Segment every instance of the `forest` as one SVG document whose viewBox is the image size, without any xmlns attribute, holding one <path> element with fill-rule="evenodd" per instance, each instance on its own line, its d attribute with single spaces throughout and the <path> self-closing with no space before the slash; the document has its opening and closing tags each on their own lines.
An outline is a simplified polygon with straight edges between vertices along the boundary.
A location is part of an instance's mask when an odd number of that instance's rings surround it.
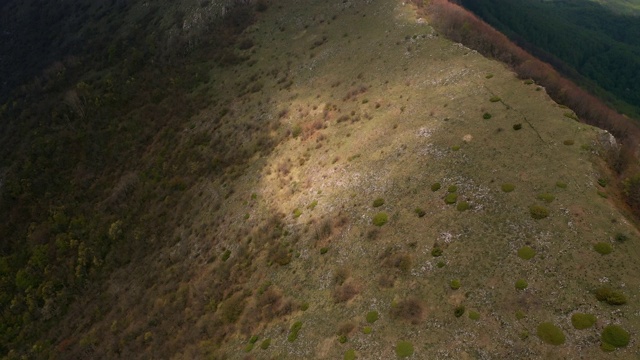
<svg viewBox="0 0 640 360">
<path fill-rule="evenodd" d="M 505 34 L 520 46 L 553 66 L 567 76 L 623 113 L 635 118 L 640 117 L 640 45 L 640 22 L 636 16 L 619 14 L 595 2 L 570 0 L 565 1 L 494 0 L 460 0 L 459 3 Z"/>
</svg>

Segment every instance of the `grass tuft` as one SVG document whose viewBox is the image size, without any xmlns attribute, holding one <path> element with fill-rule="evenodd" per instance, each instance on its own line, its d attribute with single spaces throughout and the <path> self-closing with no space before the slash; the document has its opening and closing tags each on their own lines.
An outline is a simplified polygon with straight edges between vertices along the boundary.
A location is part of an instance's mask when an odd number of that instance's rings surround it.
<svg viewBox="0 0 640 360">
<path fill-rule="evenodd" d="M 366 317 L 366 321 L 369 323 L 375 323 L 379 318 L 379 313 L 376 311 L 371 311 L 367 313 Z"/>
<path fill-rule="evenodd" d="M 549 214 L 549 210 L 546 208 L 542 206 L 538 205 L 533 205 L 529 207 L 530 213 L 530 214 L 532 218 L 537 220 L 546 218 Z"/>
<path fill-rule="evenodd" d="M 627 300 L 625 295 L 619 291 L 613 290 L 611 287 L 605 286 L 595 289 L 595 295 L 597 300 L 602 302 L 606 302 L 610 305 L 621 305 L 626 304 Z"/>
<path fill-rule="evenodd" d="M 298 321 L 297 321 L 291 326 L 289 335 L 288 336 L 288 340 L 289 342 L 293 342 L 297 339 L 298 335 L 299 332 L 302 326 L 302 322 Z"/>
<path fill-rule="evenodd" d="M 515 185 L 510 183 L 504 183 L 506 184 L 502 184 L 501 187 L 502 191 L 506 193 L 512 192 L 515 188 Z"/>
<path fill-rule="evenodd" d="M 441 184 L 439 183 L 435 183 L 431 185 L 431 190 L 435 192 L 436 191 L 437 191 L 441 188 Z"/>
<path fill-rule="evenodd" d="M 515 288 L 518 290 L 523 290 L 527 288 L 528 286 L 528 284 L 526 280 L 522 279 L 518 279 L 515 283 Z"/>
<path fill-rule="evenodd" d="M 525 260 L 529 260 L 533 258 L 534 257 L 536 253 L 535 250 L 528 246 L 524 246 L 518 250 L 518 257 L 519 257 Z"/>
<path fill-rule="evenodd" d="M 449 193 L 444 199 L 445 203 L 451 205 L 451 204 L 455 204 L 457 201 L 458 195 L 455 193 Z"/>
<path fill-rule="evenodd" d="M 617 325 L 610 325 L 605 327 L 602 333 L 601 338 L 603 344 L 608 344 L 616 348 L 623 347 L 627 346 L 630 340 L 630 336 L 628 332 L 621 327 Z"/>
<path fill-rule="evenodd" d="M 537 334 L 540 339 L 544 342 L 553 345 L 560 345 L 565 343 L 566 338 L 562 330 L 551 322 L 545 322 L 538 325 L 537 330 Z"/>
<path fill-rule="evenodd" d="M 388 222 L 388 217 L 386 213 L 380 212 L 382 213 L 378 213 L 373 216 L 372 221 L 373 225 L 378 226 L 382 226 Z"/>
<path fill-rule="evenodd" d="M 606 255 L 611 253 L 613 250 L 611 244 L 604 242 L 598 242 L 600 243 L 596 243 L 593 247 L 595 251 L 602 255 Z"/>
<path fill-rule="evenodd" d="M 460 288 L 461 287 L 461 283 L 460 280 L 456 279 L 455 279 L 451 281 L 450 284 L 451 289 L 456 290 Z"/>
<path fill-rule="evenodd" d="M 469 203 L 465 201 L 461 201 L 463 202 L 458 203 L 456 207 L 457 210 L 461 212 L 468 210 L 470 207 Z"/>
<path fill-rule="evenodd" d="M 398 341 L 395 351 L 397 356 L 401 358 L 405 358 L 413 355 L 414 351 L 414 348 L 412 343 L 407 341 Z"/>
<path fill-rule="evenodd" d="M 384 205 L 385 202 L 384 199 L 380 198 L 378 198 L 374 200 L 372 205 L 374 206 L 372 207 L 379 207 L 383 205 Z"/>
<path fill-rule="evenodd" d="M 574 328 L 580 330 L 589 328 L 593 326 L 597 320 L 595 316 L 591 314 L 579 313 L 574 313 L 571 318 L 571 321 Z"/>
</svg>

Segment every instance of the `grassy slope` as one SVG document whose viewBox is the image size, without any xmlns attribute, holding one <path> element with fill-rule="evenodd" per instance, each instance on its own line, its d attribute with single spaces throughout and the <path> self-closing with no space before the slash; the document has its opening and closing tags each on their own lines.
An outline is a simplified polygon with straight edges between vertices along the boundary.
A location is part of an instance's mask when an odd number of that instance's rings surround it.
<svg viewBox="0 0 640 360">
<path fill-rule="evenodd" d="M 527 357 L 544 358 L 600 357 L 599 332 L 606 324 L 619 323 L 634 335 L 638 332 L 637 233 L 608 199 L 598 196 L 597 178 L 607 176 L 594 167 L 597 130 L 564 117 L 565 112 L 534 86 L 524 84 L 500 64 L 437 36 L 427 24 L 416 22 L 410 8 L 391 0 L 306 2 L 284 0 L 273 6 L 248 33 L 257 44 L 252 67 L 241 65 L 228 71 L 212 70 L 211 97 L 243 92 L 248 83 L 262 85 L 234 102 L 223 126 L 240 130 L 271 122 L 280 124 L 263 130 L 274 135 L 292 133 L 269 154 L 255 156 L 245 169 L 223 177 L 213 173 L 186 192 L 177 211 L 181 211 L 180 226 L 170 236 L 176 243 L 153 251 L 145 260 L 129 264 L 113 274 L 99 294 L 74 305 L 62 325 L 50 336 L 62 356 L 196 358 L 212 355 L 244 358 L 249 336 L 261 337 L 248 355 L 255 358 L 339 358 L 352 347 L 362 359 L 391 359 L 396 341 L 411 340 L 419 358 Z M 617 308 L 596 301 L 590 292 L 603 282 L 624 290 L 630 303 Z M 537 324 L 550 320 L 565 330 L 567 344 L 557 348 L 545 344 L 534 335 Z M 184 130 L 184 147 L 191 134 L 219 132 L 212 122 L 215 113 L 204 110 Z M 532 220 L 527 211 L 542 191 L 555 194 L 548 219 Z M 570 326 L 572 312 L 589 312 L 599 317 L 595 328 L 577 331 Z M 459 200 L 468 201 L 472 209 L 462 213 L 442 201 L 449 185 L 458 185 Z M 362 334 L 366 312 L 376 309 L 380 314 L 371 334 Z M 462 304 L 481 314 L 478 321 L 452 315 L 455 307 Z M 539 253 L 530 261 L 519 260 L 515 251 L 527 243 Z M 615 251 L 603 257 L 591 249 L 594 242 L 611 242 Z M 379 228 L 371 225 L 371 217 L 380 210 L 388 214 L 390 222 Z M 297 320 L 303 324 L 296 342 L 287 341 L 289 327 Z M 634 336 L 620 356 L 631 357 L 638 352 Z M 525 277 L 530 287 L 516 292 L 514 282 Z M 443 248 L 444 256 L 432 258 L 431 250 L 436 242 Z M 514 183 L 515 191 L 505 194 L 499 189 L 502 183 Z M 454 291 L 447 286 L 452 279 L 460 279 L 463 287 Z M 624 244 L 612 240 L 618 232 L 632 238 Z M 374 210 L 372 201 L 381 196 L 386 204 Z M 264 338 L 273 339 L 267 351 L 258 346 Z M 348 342 L 339 344 L 337 333 L 347 333 Z M 444 187 L 434 193 L 429 186 L 439 181 Z M 413 213 L 418 206 L 427 213 L 421 219 Z M 519 309 L 528 316 L 520 321 L 514 315 Z M 567 189 L 556 188 L 557 180 L 567 183 Z M 485 111 L 493 115 L 488 121 L 481 118 Z M 523 130 L 511 129 L 518 122 Z M 503 101 L 488 101 L 496 95 Z"/>
</svg>

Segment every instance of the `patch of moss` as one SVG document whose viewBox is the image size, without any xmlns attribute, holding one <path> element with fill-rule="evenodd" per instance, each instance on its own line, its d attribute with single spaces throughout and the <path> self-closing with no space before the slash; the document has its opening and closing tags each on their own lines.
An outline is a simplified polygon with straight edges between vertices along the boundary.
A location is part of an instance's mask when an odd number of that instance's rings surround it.
<svg viewBox="0 0 640 360">
<path fill-rule="evenodd" d="M 303 302 L 300 306 L 300 310 L 304 312 L 305 311 L 309 309 L 309 303 L 307 302 Z"/>
<path fill-rule="evenodd" d="M 459 306 L 457 306 L 454 310 L 454 316 L 457 317 L 461 317 L 465 312 L 465 306 L 461 305 Z"/>
<path fill-rule="evenodd" d="M 551 322 L 545 322 L 538 325 L 537 330 L 537 336 L 544 342 L 553 345 L 560 345 L 565 343 L 566 338 L 562 330 Z"/>
<path fill-rule="evenodd" d="M 382 213 L 378 213 L 373 216 L 372 221 L 373 225 L 378 226 L 382 226 L 387 223 L 388 219 L 388 217 L 386 213 L 384 213 L 380 212 Z"/>
<path fill-rule="evenodd" d="M 536 220 L 543 219 L 549 216 L 549 210 L 546 208 L 542 206 L 538 205 L 533 205 L 529 207 L 531 217 Z"/>
<path fill-rule="evenodd" d="M 379 207 L 383 205 L 384 205 L 385 202 L 384 199 L 380 198 L 376 198 L 373 202 L 373 207 Z"/>
<path fill-rule="evenodd" d="M 517 310 L 519 311 L 516 311 L 515 316 L 517 320 L 521 320 L 525 318 L 526 318 L 526 314 L 521 310 Z"/>
<path fill-rule="evenodd" d="M 607 286 L 603 286 L 595 290 L 595 295 L 597 300 L 601 301 L 606 302 L 611 305 L 621 305 L 626 304 L 627 300 L 625 295 L 618 291 L 613 290 L 612 288 Z"/>
<path fill-rule="evenodd" d="M 493 96 L 488 100 L 491 102 L 497 102 L 501 101 L 501 98 L 497 96 Z"/>
<path fill-rule="evenodd" d="M 472 320 L 476 321 L 480 319 L 480 314 L 478 312 L 474 311 L 469 311 L 468 317 Z"/>
<path fill-rule="evenodd" d="M 610 325 L 605 327 L 602 333 L 601 339 L 603 343 L 609 344 L 615 347 L 624 347 L 628 345 L 630 338 L 629 333 L 621 327 L 617 325 Z"/>
<path fill-rule="evenodd" d="M 529 260 L 534 257 L 536 253 L 535 250 L 528 246 L 523 246 L 525 247 L 520 248 L 517 253 L 518 257 L 519 257 L 525 260 Z"/>
<path fill-rule="evenodd" d="M 395 349 L 396 355 L 401 358 L 405 358 L 411 356 L 414 352 L 414 348 L 412 343 L 407 341 L 398 341 L 398 342 Z"/>
<path fill-rule="evenodd" d="M 595 316 L 591 314 L 579 313 L 574 313 L 571 318 L 571 321 L 574 328 L 580 330 L 589 328 L 593 326 L 597 320 Z"/>
<path fill-rule="evenodd" d="M 457 151 L 460 150 L 461 147 L 459 145 L 455 145 L 451 147 L 452 152 L 453 151 Z"/>
<path fill-rule="evenodd" d="M 350 349 L 345 352 L 343 360 L 355 360 L 356 358 L 356 354 L 354 349 Z"/>
<path fill-rule="evenodd" d="M 595 251 L 602 255 L 606 255 L 611 253 L 613 250 L 611 244 L 604 242 L 598 242 L 600 243 L 596 243 L 593 247 Z"/>
<path fill-rule="evenodd" d="M 565 189 L 567 188 L 567 184 L 566 183 L 561 181 L 557 181 L 556 183 L 556 187 L 560 188 Z"/>
<path fill-rule="evenodd" d="M 564 139 L 563 144 L 569 146 L 574 144 L 574 140 L 568 139 L 566 140 L 565 141 Z"/>
<path fill-rule="evenodd" d="M 515 283 L 515 288 L 519 290 L 523 290 L 527 288 L 528 286 L 528 284 L 526 280 L 522 279 L 518 279 Z"/>
<path fill-rule="evenodd" d="M 512 192 L 515 188 L 515 185 L 510 183 L 504 183 L 506 184 L 502 184 L 501 187 L 502 191 L 506 193 Z"/>
<path fill-rule="evenodd" d="M 455 185 L 450 185 L 447 190 L 449 193 L 453 193 L 457 192 L 458 187 Z"/>
<path fill-rule="evenodd" d="M 452 280 L 451 279 L 450 285 L 451 289 L 456 290 L 460 288 L 461 287 L 461 283 L 460 280 L 456 279 Z"/>
<path fill-rule="evenodd" d="M 458 195 L 455 193 L 448 193 L 444 200 L 446 204 L 450 204 L 448 205 L 455 204 L 457 201 Z"/>
<path fill-rule="evenodd" d="M 542 193 L 537 195 L 537 199 L 543 201 L 547 203 L 552 203 L 555 198 L 556 197 L 552 194 L 548 193 Z"/>
<path fill-rule="evenodd" d="M 492 74 L 488 74 L 484 77 L 487 79 L 491 79 L 494 75 Z"/>
<path fill-rule="evenodd" d="M 368 323 L 372 323 L 376 322 L 379 318 L 379 313 L 376 311 L 371 311 L 366 314 L 366 320 Z"/>
<path fill-rule="evenodd" d="M 465 201 L 461 201 L 463 202 L 458 203 L 456 207 L 457 210 L 461 212 L 468 210 L 470 207 L 469 203 Z"/>
<path fill-rule="evenodd" d="M 439 183 L 435 183 L 431 185 L 431 190 L 435 192 L 436 191 L 440 189 L 441 188 L 441 184 Z"/>
<path fill-rule="evenodd" d="M 366 334 L 371 334 L 372 332 L 372 327 L 368 326 L 365 326 L 363 329 L 363 333 Z"/>
<path fill-rule="evenodd" d="M 289 342 L 293 342 L 297 339 L 298 335 L 299 332 L 302 326 L 302 322 L 298 321 L 291 326 L 289 335 L 288 336 L 288 340 Z"/>
</svg>

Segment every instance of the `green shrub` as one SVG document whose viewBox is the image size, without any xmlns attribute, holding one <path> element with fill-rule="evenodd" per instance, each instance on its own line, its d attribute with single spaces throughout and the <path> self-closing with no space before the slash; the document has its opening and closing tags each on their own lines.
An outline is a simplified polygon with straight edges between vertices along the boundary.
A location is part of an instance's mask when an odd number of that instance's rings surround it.
<svg viewBox="0 0 640 360">
<path fill-rule="evenodd" d="M 596 243 L 593 247 L 595 251 L 602 255 L 606 255 L 611 253 L 613 249 L 612 248 L 611 244 L 604 242 L 598 242 L 600 243 Z"/>
<path fill-rule="evenodd" d="M 524 84 L 529 85 L 533 84 L 534 82 L 534 80 L 530 79 L 528 79 L 524 81 Z"/>
<path fill-rule="evenodd" d="M 491 118 L 493 116 L 489 113 L 486 113 L 486 111 L 483 115 L 483 119 L 487 120 Z"/>
<path fill-rule="evenodd" d="M 502 184 L 501 187 L 502 191 L 507 193 L 511 192 L 515 189 L 515 185 L 510 183 L 504 183 L 506 184 Z"/>
<path fill-rule="evenodd" d="M 562 330 L 558 327 L 552 323 L 548 322 L 544 322 L 537 326 L 537 336 L 544 342 L 554 345 L 560 345 L 565 343 L 566 338 Z"/>
<path fill-rule="evenodd" d="M 478 312 L 474 311 L 469 311 L 469 313 L 468 317 L 472 320 L 476 321 L 480 319 L 480 314 Z"/>
<path fill-rule="evenodd" d="M 436 191 L 440 189 L 441 188 L 441 184 L 439 183 L 435 183 L 431 185 L 431 190 L 435 192 Z"/>
<path fill-rule="evenodd" d="M 491 79 L 494 75 L 492 74 L 488 74 L 484 77 L 487 79 Z"/>
<path fill-rule="evenodd" d="M 557 181 L 556 183 L 556 187 L 560 188 L 565 189 L 567 188 L 567 184 L 566 183 L 561 181 Z"/>
<path fill-rule="evenodd" d="M 615 347 L 624 347 L 628 345 L 630 338 L 629 333 L 621 327 L 617 325 L 610 325 L 605 327 L 602 333 L 601 337 L 602 343 L 609 344 Z"/>
<path fill-rule="evenodd" d="M 426 214 L 426 213 L 423 209 L 419 208 L 416 208 L 414 211 L 419 218 L 420 216 L 420 218 L 425 216 Z"/>
<path fill-rule="evenodd" d="M 538 205 L 533 205 L 529 208 L 532 219 L 537 219 L 537 220 L 546 218 L 549 214 L 549 210 L 546 208 L 542 206 Z"/>
<path fill-rule="evenodd" d="M 517 130 L 515 131 L 522 129 L 522 124 L 520 123 L 515 124 L 513 126 L 513 130 Z"/>
<path fill-rule="evenodd" d="M 457 317 L 461 317 L 465 312 L 465 306 L 461 305 L 459 306 L 457 306 L 454 310 L 454 316 Z"/>
<path fill-rule="evenodd" d="M 589 328 L 593 326 L 597 320 L 595 316 L 591 314 L 579 313 L 574 313 L 571 318 L 571 321 L 574 328 L 580 330 Z"/>
<path fill-rule="evenodd" d="M 597 180 L 598 184 L 602 187 L 606 187 L 609 181 L 607 180 L 609 179 L 603 178 L 598 178 Z"/>
<path fill-rule="evenodd" d="M 246 344 L 243 350 L 245 351 L 243 352 L 251 352 L 253 349 L 255 345 L 256 344 L 251 343 L 247 343 L 249 344 Z"/>
<path fill-rule="evenodd" d="M 256 343 L 259 338 L 257 335 L 254 335 L 250 338 L 249 343 L 254 344 Z"/>
<path fill-rule="evenodd" d="M 295 208 L 297 209 L 294 209 L 292 213 L 294 218 L 297 218 L 301 216 L 302 212 L 299 208 Z"/>
<path fill-rule="evenodd" d="M 354 349 L 350 349 L 346 351 L 344 355 L 344 360 L 355 360 L 356 358 L 356 354 Z"/>
<path fill-rule="evenodd" d="M 312 210 L 317 206 L 318 202 L 317 200 L 313 200 L 307 207 L 307 209 Z"/>
<path fill-rule="evenodd" d="M 372 327 L 368 326 L 365 326 L 363 329 L 363 333 L 366 334 L 371 334 L 372 332 Z"/>
<path fill-rule="evenodd" d="M 566 140 L 565 141 L 564 139 L 563 144 L 569 146 L 574 144 L 574 140 L 568 139 Z"/>
<path fill-rule="evenodd" d="M 525 318 L 526 316 L 526 315 L 522 310 L 518 310 L 517 312 L 516 310 L 515 316 L 517 320 L 521 320 Z"/>
<path fill-rule="evenodd" d="M 541 200 L 547 203 L 552 203 L 555 198 L 555 196 L 549 193 L 542 193 L 537 195 L 537 199 L 540 200 Z"/>
<path fill-rule="evenodd" d="M 613 290 L 612 288 L 607 286 L 603 286 L 595 290 L 595 295 L 597 300 L 606 302 L 611 305 L 621 305 L 626 304 L 627 300 L 625 295 L 618 291 Z"/>
<path fill-rule="evenodd" d="M 459 196 L 455 193 L 448 193 L 444 200 L 446 204 L 455 204 L 457 201 L 457 197 Z"/>
<path fill-rule="evenodd" d="M 380 198 L 378 198 L 373 201 L 373 207 L 379 207 L 383 205 L 384 205 L 385 202 L 384 199 Z"/>
<path fill-rule="evenodd" d="M 528 246 L 524 246 L 518 250 L 518 257 L 519 257 L 525 260 L 529 260 L 534 257 L 536 253 L 535 250 Z"/>
<path fill-rule="evenodd" d="M 320 250 L 320 254 L 322 254 L 322 255 L 327 253 L 329 249 L 328 247 L 322 247 Z"/>
<path fill-rule="evenodd" d="M 493 96 L 488 100 L 491 102 L 497 102 L 501 101 L 501 98 L 497 96 Z"/>
<path fill-rule="evenodd" d="M 338 339 L 339 343 L 343 344 L 347 342 L 348 340 L 348 339 L 346 335 L 339 335 Z"/>
<path fill-rule="evenodd" d="M 300 310 L 303 311 L 303 312 L 308 310 L 310 305 L 309 304 L 308 302 L 303 302 L 300 306 Z"/>
<path fill-rule="evenodd" d="M 379 313 L 376 311 L 369 311 L 366 316 L 366 320 L 368 323 L 372 323 L 376 322 L 379 318 Z"/>
<path fill-rule="evenodd" d="M 441 247 L 436 245 L 432 250 L 431 253 L 432 256 L 437 257 L 441 256 L 443 253 L 443 251 Z"/>
<path fill-rule="evenodd" d="M 622 242 L 626 242 L 629 239 L 628 236 L 622 233 L 617 233 L 615 236 L 615 240 L 622 243 Z"/>
<path fill-rule="evenodd" d="M 599 196 L 605 199 L 609 198 L 608 197 L 608 194 L 606 192 L 600 191 L 598 189 L 597 193 Z"/>
<path fill-rule="evenodd" d="M 414 352 L 414 348 L 412 343 L 407 341 L 398 341 L 395 351 L 397 356 L 401 358 L 405 358 L 411 356 Z"/>
<path fill-rule="evenodd" d="M 460 148 L 460 145 L 455 145 L 451 147 L 451 148 L 452 151 L 456 151 L 460 150 L 461 146 Z"/>
<path fill-rule="evenodd" d="M 289 342 L 293 342 L 297 339 L 298 335 L 299 332 L 302 326 L 302 322 L 298 321 L 291 326 L 289 335 L 288 336 L 288 340 Z"/>
<path fill-rule="evenodd" d="M 616 347 L 610 344 L 605 342 L 601 342 L 601 347 L 600 345 L 601 350 L 607 352 L 611 352 L 616 350 Z"/>
<path fill-rule="evenodd" d="M 263 340 L 261 344 L 260 343 L 260 348 L 264 350 L 268 349 L 270 345 L 272 339 L 268 338 L 264 340 Z"/>
<path fill-rule="evenodd" d="M 470 207 L 469 203 L 465 201 L 461 201 L 463 202 L 458 203 L 456 207 L 457 210 L 461 212 L 468 210 Z"/>
<path fill-rule="evenodd" d="M 226 262 L 229 259 L 231 252 L 230 250 L 225 250 L 221 257 L 222 261 Z"/>
<path fill-rule="evenodd" d="M 528 286 L 528 284 L 526 280 L 522 279 L 518 279 L 515 283 L 515 288 L 519 290 L 523 290 L 527 288 Z"/>
<path fill-rule="evenodd" d="M 455 279 L 451 281 L 450 284 L 451 289 L 456 290 L 460 288 L 461 287 L 461 283 L 460 280 L 456 279 Z"/>
<path fill-rule="evenodd" d="M 384 213 L 380 212 L 382 213 L 378 213 L 373 216 L 372 221 L 373 225 L 378 226 L 382 226 L 387 223 L 388 219 L 388 217 L 386 213 Z"/>
<path fill-rule="evenodd" d="M 447 190 L 449 193 L 453 193 L 457 192 L 457 188 L 458 189 L 456 185 L 452 185 L 450 186 L 449 186 Z"/>
<path fill-rule="evenodd" d="M 446 265 L 445 262 L 441 261 L 440 261 L 435 265 L 439 268 L 442 268 Z"/>
</svg>

